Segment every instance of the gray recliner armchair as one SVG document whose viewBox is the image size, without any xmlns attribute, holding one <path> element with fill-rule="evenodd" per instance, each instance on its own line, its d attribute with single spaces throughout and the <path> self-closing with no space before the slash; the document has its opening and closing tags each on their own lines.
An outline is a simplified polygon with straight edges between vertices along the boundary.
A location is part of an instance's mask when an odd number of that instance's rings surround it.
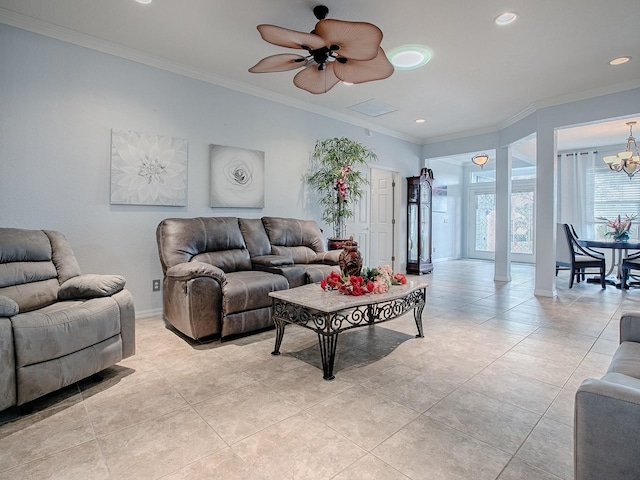
<svg viewBox="0 0 640 480">
<path fill-rule="evenodd" d="M 64 236 L 56 231 L 0 228 L 0 410 L 25 403 L 96 373 L 135 353 L 135 311 L 131 294 L 124 288 L 125 278 L 117 275 L 82 274 L 73 252 Z"/>
<path fill-rule="evenodd" d="M 628 313 L 621 316 L 620 325 L 620 344 L 605 375 L 601 379 L 585 379 L 576 392 L 575 402 L 574 440 L 575 480 L 638 480 L 640 476 L 640 313 L 634 314 Z"/>
</svg>

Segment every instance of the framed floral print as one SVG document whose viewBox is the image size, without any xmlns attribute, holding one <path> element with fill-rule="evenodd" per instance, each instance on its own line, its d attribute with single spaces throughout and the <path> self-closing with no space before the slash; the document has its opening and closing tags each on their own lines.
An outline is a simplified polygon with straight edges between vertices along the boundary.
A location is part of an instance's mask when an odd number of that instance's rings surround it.
<svg viewBox="0 0 640 480">
<path fill-rule="evenodd" d="M 264 195 L 265 191 L 264 182 L 265 169 L 264 152 L 211 144 L 210 151 L 211 179 L 210 207 L 264 208 Z"/>
<path fill-rule="evenodd" d="M 112 129 L 111 142 L 111 204 L 179 206 L 186 206 L 187 194 L 187 168 L 188 144 L 186 140 L 167 136 Z"/>
</svg>

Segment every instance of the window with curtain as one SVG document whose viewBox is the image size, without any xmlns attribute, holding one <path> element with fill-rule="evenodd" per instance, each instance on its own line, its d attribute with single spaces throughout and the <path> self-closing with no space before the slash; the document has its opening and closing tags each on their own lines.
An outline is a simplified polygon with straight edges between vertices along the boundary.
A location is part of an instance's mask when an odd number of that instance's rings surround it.
<svg viewBox="0 0 640 480">
<path fill-rule="evenodd" d="M 594 233 L 595 238 L 604 238 L 604 233 L 608 231 L 605 220 L 600 220 L 596 217 L 604 217 L 608 219 L 613 219 L 620 215 L 624 219 L 624 215 L 640 215 L 640 175 L 630 179 L 624 172 L 613 172 L 599 157 L 592 174 L 592 180 L 586 183 L 591 186 L 591 191 L 587 194 L 593 199 Z M 640 217 L 632 223 L 630 239 L 639 239 Z"/>
</svg>

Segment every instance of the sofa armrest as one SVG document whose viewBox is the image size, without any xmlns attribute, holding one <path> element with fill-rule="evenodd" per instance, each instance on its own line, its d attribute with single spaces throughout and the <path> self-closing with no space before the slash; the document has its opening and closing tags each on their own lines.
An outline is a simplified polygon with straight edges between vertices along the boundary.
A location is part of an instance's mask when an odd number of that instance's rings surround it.
<svg viewBox="0 0 640 480">
<path fill-rule="evenodd" d="M 254 266 L 271 267 L 276 267 L 289 266 L 294 264 L 293 259 L 289 257 L 285 256 L 277 255 L 264 255 L 262 256 L 256 256 L 251 258 L 252 263 Z"/>
<path fill-rule="evenodd" d="M 17 401 L 16 371 L 15 364 L 15 356 L 13 332 L 11 321 L 7 318 L 0 318 L 0 411 L 15 405 Z"/>
<path fill-rule="evenodd" d="M 607 374 L 602 380 L 588 379 L 583 382 L 576 392 L 575 401 L 574 442 L 575 478 L 579 480 L 599 480 L 607 478 L 622 480 L 638 479 L 638 451 L 640 451 L 640 432 L 637 427 L 640 422 L 640 380 L 620 374 Z"/>
<path fill-rule="evenodd" d="M 3 295 L 0 295 L 0 317 L 10 317 L 19 314 L 19 305 L 12 299 Z"/>
<path fill-rule="evenodd" d="M 318 263 L 328 265 L 337 265 L 338 263 L 339 257 L 343 250 L 344 249 L 338 249 L 336 250 L 331 250 L 326 252 L 318 253 L 312 262 L 313 263 Z"/>
<path fill-rule="evenodd" d="M 85 299 L 110 296 L 124 289 L 125 283 L 125 278 L 119 275 L 83 274 L 71 278 L 65 281 L 60 287 L 58 294 L 58 299 L 62 300 Z"/>
<path fill-rule="evenodd" d="M 620 320 L 620 343 L 627 341 L 636 342 L 640 343 L 640 313 L 623 313 Z"/>
<path fill-rule="evenodd" d="M 192 262 L 180 263 L 169 268 L 166 272 L 166 277 L 176 280 L 188 281 L 189 280 L 200 277 L 208 277 L 213 279 L 220 283 L 221 287 L 226 284 L 227 280 L 225 272 L 221 269 L 213 265 L 207 263 L 194 261 Z"/>
</svg>

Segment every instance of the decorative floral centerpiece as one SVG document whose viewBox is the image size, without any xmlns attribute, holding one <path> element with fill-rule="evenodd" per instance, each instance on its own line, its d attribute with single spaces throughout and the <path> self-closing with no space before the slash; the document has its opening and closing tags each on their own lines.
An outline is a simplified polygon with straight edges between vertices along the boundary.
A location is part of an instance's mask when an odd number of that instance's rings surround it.
<svg viewBox="0 0 640 480">
<path fill-rule="evenodd" d="M 607 221 L 607 226 L 613 231 L 608 231 L 603 235 L 606 237 L 613 237 L 617 241 L 627 241 L 629 240 L 631 225 L 632 227 L 632 221 L 636 219 L 638 215 L 632 214 L 634 215 L 625 215 L 624 221 L 619 214 L 616 219 L 610 220 L 604 217 L 597 217 L 598 219 Z"/>
<path fill-rule="evenodd" d="M 359 296 L 371 293 L 378 294 L 387 292 L 391 285 L 395 285 L 406 284 L 407 280 L 404 274 L 398 273 L 394 274 L 390 266 L 386 265 L 375 268 L 364 267 L 360 276 L 344 276 L 336 272 L 333 272 L 321 281 L 320 285 L 323 290 L 336 290 L 345 295 Z"/>
</svg>

